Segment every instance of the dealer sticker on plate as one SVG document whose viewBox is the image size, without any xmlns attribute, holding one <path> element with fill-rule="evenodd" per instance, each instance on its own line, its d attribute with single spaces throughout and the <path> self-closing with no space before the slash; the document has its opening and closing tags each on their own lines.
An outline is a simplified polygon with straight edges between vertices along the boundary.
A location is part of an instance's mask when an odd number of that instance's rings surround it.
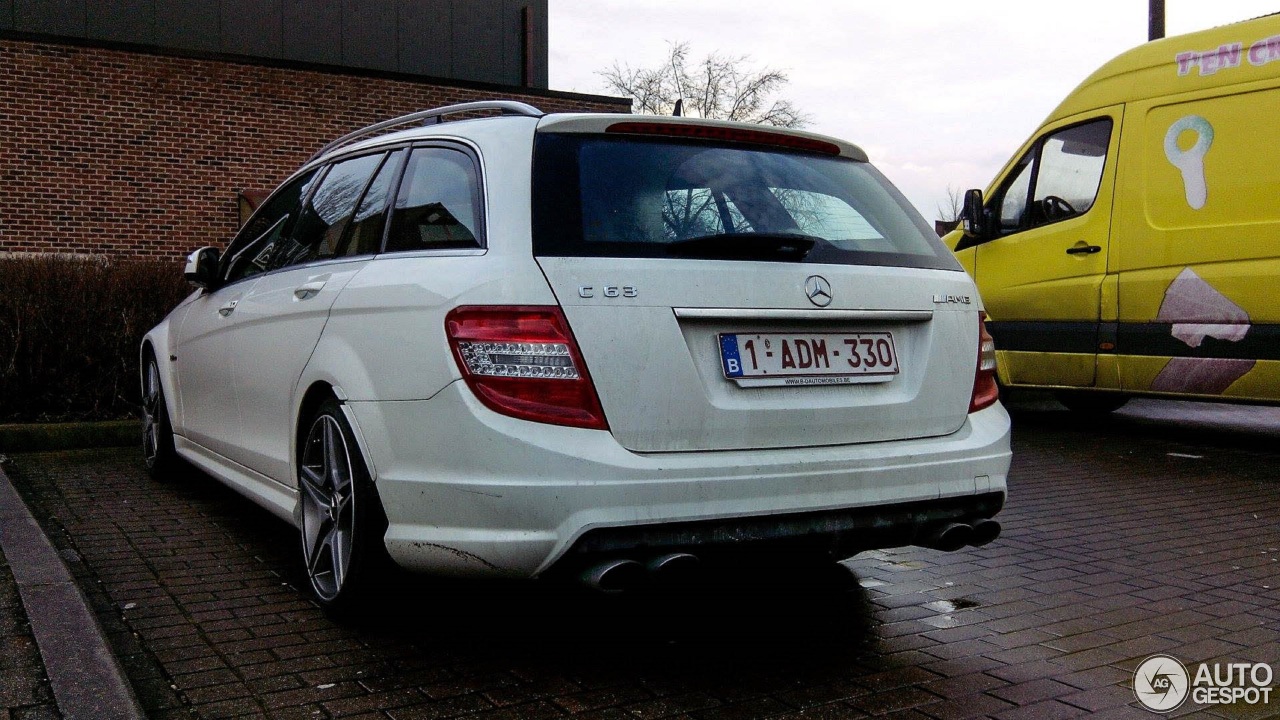
<svg viewBox="0 0 1280 720">
<path fill-rule="evenodd" d="M 882 382 L 890 380 L 899 372 L 899 364 L 892 332 L 866 332 L 862 333 L 722 333 L 718 336 L 724 376 L 742 386 L 825 385 Z"/>
</svg>

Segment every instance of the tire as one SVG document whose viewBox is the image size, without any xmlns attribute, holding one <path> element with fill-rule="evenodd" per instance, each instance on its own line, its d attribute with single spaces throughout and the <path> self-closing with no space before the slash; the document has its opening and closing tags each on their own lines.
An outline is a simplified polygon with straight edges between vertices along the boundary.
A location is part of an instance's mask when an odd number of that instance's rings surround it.
<svg viewBox="0 0 1280 720">
<path fill-rule="evenodd" d="M 313 596 L 326 611 L 339 615 L 356 607 L 371 594 L 372 587 L 390 564 L 382 539 L 387 526 L 384 512 L 348 423 L 337 401 L 329 399 L 322 404 L 307 424 L 304 439 L 298 450 L 297 479 L 299 491 L 299 522 L 303 567 Z"/>
<path fill-rule="evenodd" d="M 1081 391 L 1058 391 L 1055 396 L 1059 402 L 1073 412 L 1085 414 L 1104 414 L 1112 412 L 1124 406 L 1129 400 L 1128 396 L 1117 393 Z"/>
<path fill-rule="evenodd" d="M 141 384 L 143 429 L 142 440 L 144 463 L 148 473 L 154 480 L 167 481 L 180 462 L 175 449 L 173 433 L 157 362 L 153 354 L 148 354 L 142 370 Z"/>
</svg>

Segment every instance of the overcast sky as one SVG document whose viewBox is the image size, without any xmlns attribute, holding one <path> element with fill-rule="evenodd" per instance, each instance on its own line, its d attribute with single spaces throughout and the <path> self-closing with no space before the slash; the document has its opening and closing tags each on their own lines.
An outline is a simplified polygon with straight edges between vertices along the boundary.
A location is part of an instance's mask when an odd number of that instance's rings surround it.
<svg viewBox="0 0 1280 720">
<path fill-rule="evenodd" d="M 979 2 L 923 0 L 550 0 L 550 85 L 553 89 L 603 94 L 607 91 L 596 72 L 618 61 L 636 66 L 651 66 L 664 60 L 668 41 L 689 41 L 695 58 L 712 51 L 751 55 L 755 65 L 786 70 L 791 80 L 784 94 L 812 118 L 808 129 L 856 142 L 931 222 L 945 203 L 948 189 L 985 188 L 999 168 L 1070 90 L 1102 63 L 1147 39 L 1147 0 L 986 0 Z M 1280 11 L 1280 0 L 1167 0 L 1167 34 L 1171 36 Z"/>
</svg>

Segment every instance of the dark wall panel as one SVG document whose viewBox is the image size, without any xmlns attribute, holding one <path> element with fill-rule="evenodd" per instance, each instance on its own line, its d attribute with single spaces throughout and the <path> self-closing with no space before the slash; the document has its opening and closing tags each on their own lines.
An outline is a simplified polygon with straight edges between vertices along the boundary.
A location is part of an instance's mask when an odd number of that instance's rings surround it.
<svg viewBox="0 0 1280 720">
<path fill-rule="evenodd" d="M 223 52 L 269 58 L 280 58 L 282 54 L 282 0 L 220 0 L 220 33 Z"/>
<path fill-rule="evenodd" d="M 425 3 L 418 0 L 399 0 L 398 19 L 399 66 L 401 71 L 439 77 L 449 77 L 452 69 L 452 6 L 451 2 Z"/>
<path fill-rule="evenodd" d="M 503 26 L 502 22 L 503 4 L 484 0 L 453 0 L 453 33 L 454 43 L 452 76 L 468 80 L 499 83 L 519 84 L 519 78 L 510 78 L 503 72 L 502 61 Z"/>
<path fill-rule="evenodd" d="M 155 0 L 99 0 L 85 3 L 86 8 L 87 32 L 89 36 L 112 41 L 142 44 L 155 44 Z"/>
<path fill-rule="evenodd" d="M 546 88 L 548 0 L 0 0 L 0 29 L 168 48 L 390 71 L 515 86 L 525 83 L 525 8 L 532 10 L 532 86 Z"/>
<path fill-rule="evenodd" d="M 283 0 L 283 57 L 287 59 L 336 65 L 342 63 L 342 0 Z"/>
<path fill-rule="evenodd" d="M 395 0 L 344 0 L 342 4 L 342 65 L 373 68 L 393 71 L 397 70 L 397 50 L 396 35 L 398 28 Z"/>
<path fill-rule="evenodd" d="M 528 83 L 534 87 L 545 88 L 549 87 L 549 9 L 547 0 L 536 0 L 530 4 L 534 11 L 533 41 L 532 50 L 533 73 Z"/>
<path fill-rule="evenodd" d="M 504 77 L 521 79 L 523 74 L 523 31 L 524 25 L 522 9 L 528 5 L 527 0 L 501 0 L 502 9 L 497 21 L 501 31 L 501 52 L 492 59 L 500 63 L 501 71 Z"/>
<path fill-rule="evenodd" d="M 166 47 L 217 53 L 220 49 L 220 21 L 219 4 L 215 2 L 193 2 L 189 0 L 154 0 L 155 16 L 155 44 Z"/>
<path fill-rule="evenodd" d="M 14 0 L 14 29 L 18 31 L 84 37 L 87 29 L 85 0 Z"/>
</svg>

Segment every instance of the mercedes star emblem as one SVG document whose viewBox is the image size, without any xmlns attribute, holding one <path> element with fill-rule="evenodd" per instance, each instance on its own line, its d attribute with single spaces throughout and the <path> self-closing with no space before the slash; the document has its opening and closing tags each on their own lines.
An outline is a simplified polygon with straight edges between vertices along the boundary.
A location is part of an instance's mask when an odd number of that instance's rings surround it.
<svg viewBox="0 0 1280 720">
<path fill-rule="evenodd" d="M 830 284 L 824 277 L 817 275 L 812 275 L 807 278 L 805 282 L 805 292 L 807 297 L 815 306 L 822 307 L 828 306 L 832 301 L 832 293 Z"/>
</svg>

